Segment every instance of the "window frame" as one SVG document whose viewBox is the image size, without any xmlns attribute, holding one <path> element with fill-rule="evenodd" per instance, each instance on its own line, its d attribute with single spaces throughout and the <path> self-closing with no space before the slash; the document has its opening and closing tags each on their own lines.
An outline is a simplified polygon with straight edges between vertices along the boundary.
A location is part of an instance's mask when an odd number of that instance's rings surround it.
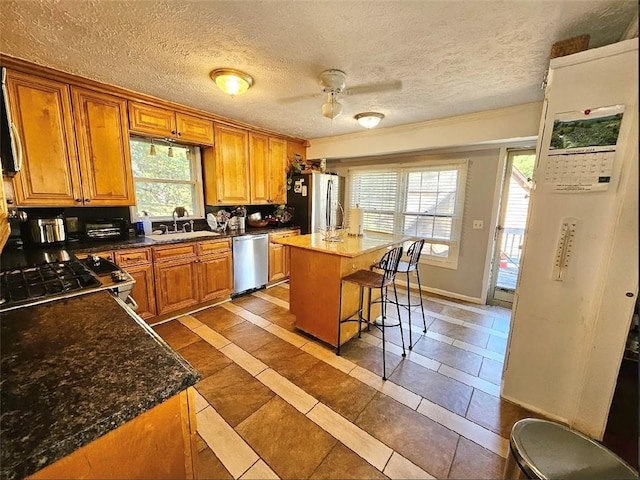
<svg viewBox="0 0 640 480">
<path fill-rule="evenodd" d="M 454 211 L 451 216 L 452 222 L 450 239 L 440 239 L 432 237 L 415 237 L 425 239 L 425 247 L 420 258 L 420 263 L 451 269 L 457 269 L 458 263 L 463 226 L 464 206 L 467 185 L 466 185 L 469 163 L 468 159 L 454 159 L 450 160 L 389 164 L 377 166 L 373 165 L 353 167 L 348 169 L 347 188 L 346 197 L 349 209 L 355 207 L 353 203 L 353 173 L 374 173 L 397 172 L 398 180 L 395 208 L 393 212 L 393 234 L 404 235 L 404 220 L 406 215 L 417 215 L 407 211 L 408 183 L 409 173 L 416 172 L 450 170 L 457 170 L 458 174 L 457 178 Z M 449 254 L 444 258 L 426 253 L 429 244 L 449 246 Z"/>
<path fill-rule="evenodd" d="M 194 202 L 198 211 L 189 213 L 188 217 L 182 217 L 181 220 L 190 219 L 205 219 L 204 186 L 202 171 L 201 150 L 199 146 L 179 143 L 171 141 L 171 145 L 181 148 L 189 149 L 190 153 L 189 157 L 191 164 L 192 177 L 190 181 L 184 180 L 175 180 L 133 176 L 134 190 L 136 182 L 139 181 L 150 183 L 179 184 L 186 184 L 193 185 L 195 194 Z M 142 216 L 137 214 L 142 213 L 137 204 L 130 207 L 130 214 L 133 222 L 142 220 Z M 173 221 L 173 216 L 150 216 L 150 219 L 155 222 Z M 151 138 L 135 136 L 131 136 L 129 141 L 140 141 L 151 144 L 152 140 Z M 159 140 L 153 139 L 153 142 L 157 145 L 161 145 L 166 142 Z"/>
</svg>

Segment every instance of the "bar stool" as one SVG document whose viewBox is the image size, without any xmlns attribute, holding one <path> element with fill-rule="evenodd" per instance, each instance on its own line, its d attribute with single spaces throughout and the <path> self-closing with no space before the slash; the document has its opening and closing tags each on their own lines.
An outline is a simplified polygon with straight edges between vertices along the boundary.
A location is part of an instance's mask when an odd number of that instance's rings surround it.
<svg viewBox="0 0 640 480">
<path fill-rule="evenodd" d="M 382 332 L 383 368 L 382 380 L 386 380 L 386 361 L 385 328 L 399 326 L 401 335 L 403 352 L 401 356 L 406 357 L 404 340 L 398 304 L 388 299 L 388 286 L 393 284 L 402 252 L 402 245 L 385 253 L 378 264 L 383 273 L 374 272 L 369 270 L 359 270 L 342 278 L 340 284 L 340 297 L 338 315 L 338 333 L 336 354 L 340 355 L 341 324 L 349 322 L 358 322 L 358 338 L 361 338 L 362 328 L 362 323 L 366 324 L 368 329 L 371 323 Z M 341 318 L 342 292 L 344 282 L 354 283 L 360 287 L 359 310 L 343 319 Z M 398 323 L 385 324 L 387 302 L 395 303 L 398 310 Z M 375 303 L 381 303 L 382 315 L 380 324 L 371 322 L 371 305 Z M 364 289 L 369 288 L 368 316 L 366 320 L 363 315 Z M 371 301 L 372 289 L 380 289 L 380 297 Z M 353 318 L 356 314 L 358 318 Z"/>
<path fill-rule="evenodd" d="M 426 320 L 424 314 L 423 300 L 421 286 L 418 263 L 425 241 L 424 239 L 420 239 L 411 244 L 407 251 L 407 254 L 409 258 L 409 262 L 400 261 L 397 269 L 397 273 L 405 273 L 407 282 L 407 291 L 408 299 L 406 304 L 400 303 L 398 301 L 395 279 L 393 283 L 395 298 L 395 305 L 404 307 L 408 310 L 409 330 L 409 351 L 413 348 L 411 320 L 411 300 L 410 273 L 415 271 L 416 273 L 423 323 L 423 333 L 427 333 Z M 373 265 L 373 268 L 381 268 L 380 263 Z"/>
</svg>

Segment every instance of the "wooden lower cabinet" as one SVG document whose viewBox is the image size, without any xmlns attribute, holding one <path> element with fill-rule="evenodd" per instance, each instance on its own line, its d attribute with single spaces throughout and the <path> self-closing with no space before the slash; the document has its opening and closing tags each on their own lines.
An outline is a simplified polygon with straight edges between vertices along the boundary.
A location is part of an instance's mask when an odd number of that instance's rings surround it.
<svg viewBox="0 0 640 480">
<path fill-rule="evenodd" d="M 200 289 L 200 296 L 199 300 L 203 302 L 230 295 L 233 287 L 232 270 L 232 258 L 230 254 L 223 254 L 215 256 L 202 258 L 199 262 L 198 267 L 198 281 Z"/>
<path fill-rule="evenodd" d="M 193 388 L 190 387 L 121 426 L 46 467 L 27 478 L 38 479 L 88 478 L 144 478 L 165 479 L 194 478 L 194 460 L 197 455 L 195 407 L 193 397 Z"/>
<path fill-rule="evenodd" d="M 170 261 L 163 263 L 155 263 L 154 270 L 156 295 L 157 313 L 162 314 L 183 308 L 195 305 L 199 303 L 199 297 L 197 285 L 197 264 L 195 258 L 187 258 L 180 260 Z"/>
<path fill-rule="evenodd" d="M 146 319 L 156 316 L 156 306 L 154 282 L 154 273 L 152 264 L 124 267 L 127 272 L 135 279 L 136 283 L 130 295 L 139 307 L 135 311 L 141 318 Z"/>
<path fill-rule="evenodd" d="M 272 242 L 271 240 L 275 238 L 284 238 L 301 234 L 299 230 L 291 230 L 291 231 L 272 233 L 269 235 L 270 239 L 269 248 L 269 282 L 273 282 L 288 278 L 290 270 L 290 247 Z"/>
</svg>

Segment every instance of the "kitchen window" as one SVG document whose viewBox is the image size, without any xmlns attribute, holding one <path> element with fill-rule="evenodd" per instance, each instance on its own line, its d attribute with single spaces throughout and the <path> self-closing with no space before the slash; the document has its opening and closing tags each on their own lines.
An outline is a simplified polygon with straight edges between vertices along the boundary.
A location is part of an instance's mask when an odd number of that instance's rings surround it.
<svg viewBox="0 0 640 480">
<path fill-rule="evenodd" d="M 364 229 L 377 232 L 403 234 L 426 239 L 420 262 L 456 269 L 457 265 L 464 203 L 464 193 L 466 182 L 467 160 L 461 160 L 452 162 L 414 166 L 388 166 L 383 168 L 367 167 L 349 169 L 349 208 L 359 207 L 363 209 Z"/>
<path fill-rule="evenodd" d="M 132 212 L 132 218 L 139 218 L 143 211 L 147 211 L 153 220 L 164 220 L 171 219 L 174 210 L 178 205 L 186 208 L 190 217 L 204 217 L 203 193 L 200 160 L 200 148 L 172 143 L 168 144 L 137 137 L 131 137 L 130 142 L 136 201 L 136 206 Z"/>
</svg>

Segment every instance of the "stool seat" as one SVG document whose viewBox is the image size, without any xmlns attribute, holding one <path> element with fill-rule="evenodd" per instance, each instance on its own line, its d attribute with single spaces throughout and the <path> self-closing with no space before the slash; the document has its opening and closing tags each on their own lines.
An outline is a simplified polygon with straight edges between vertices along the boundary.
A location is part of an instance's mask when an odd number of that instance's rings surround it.
<svg viewBox="0 0 640 480">
<path fill-rule="evenodd" d="M 382 288 L 392 283 L 392 279 L 385 276 L 379 273 L 366 270 L 359 270 L 342 278 L 343 282 L 350 282 L 369 288 Z"/>
</svg>

